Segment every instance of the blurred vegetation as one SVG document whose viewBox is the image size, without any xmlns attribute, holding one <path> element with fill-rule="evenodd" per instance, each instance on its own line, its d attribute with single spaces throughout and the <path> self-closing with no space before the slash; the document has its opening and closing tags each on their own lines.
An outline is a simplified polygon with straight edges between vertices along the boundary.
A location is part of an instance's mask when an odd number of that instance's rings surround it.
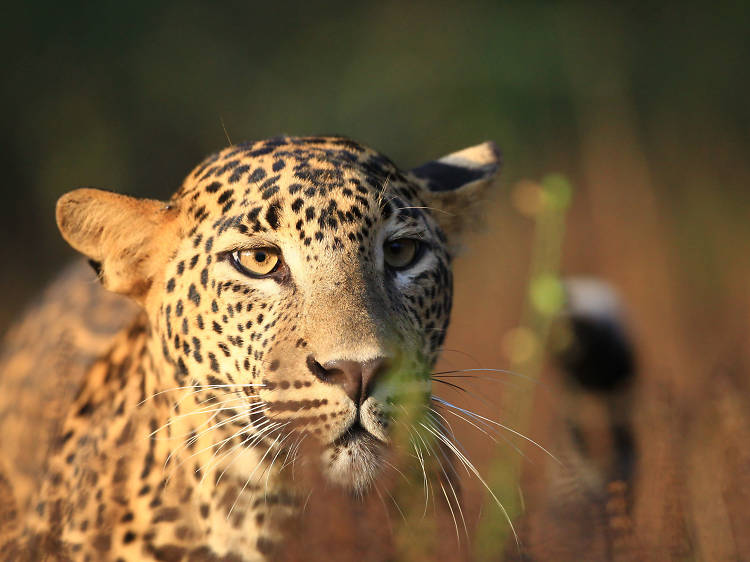
<svg viewBox="0 0 750 562">
<path fill-rule="evenodd" d="M 520 320 L 520 325 L 507 332 L 503 340 L 512 373 L 520 373 L 529 380 L 539 381 L 545 362 L 547 343 L 552 322 L 563 310 L 565 303 L 565 291 L 559 275 L 562 243 L 565 237 L 566 213 L 571 203 L 573 188 L 561 174 L 550 174 L 539 183 L 528 181 L 520 182 L 516 188 L 516 203 L 520 212 L 533 219 L 535 226 L 534 239 L 530 254 L 530 269 L 528 276 L 526 301 Z M 497 560 L 507 548 L 510 537 L 519 541 L 511 521 L 517 521 L 523 512 L 522 499 L 518 492 L 521 477 L 523 456 L 511 447 L 496 447 L 495 456 L 489 469 L 488 484 L 496 495 L 504 499 L 505 504 L 499 508 L 488 493 L 485 497 L 485 510 L 478 530 L 474 553 L 478 560 Z M 528 385 L 519 385 L 504 392 L 500 409 L 507 434 L 528 435 L 533 409 L 535 388 Z M 550 458 L 557 458 L 550 452 Z"/>
<path fill-rule="evenodd" d="M 239 3 L 137 2 L 14 3 L 5 7 L 0 44 L 6 59 L 0 89 L 4 181 L 0 196 L 0 222 L 6 243 L 0 245 L 1 329 L 72 254 L 55 232 L 53 203 L 64 191 L 86 185 L 166 199 L 201 157 L 231 142 L 288 134 L 340 133 L 375 146 L 405 168 L 490 138 L 503 148 L 505 165 L 498 203 L 489 209 L 489 226 L 458 265 L 455 321 L 446 347 L 466 353 L 478 364 L 503 367 L 524 362 L 502 349 L 530 319 L 522 320 L 525 294 L 536 307 L 555 308 L 555 277 L 529 284 L 529 271 L 543 274 L 531 264 L 535 199 L 527 178 L 567 178 L 576 188 L 561 258 L 563 273 L 598 273 L 619 286 L 631 312 L 650 398 L 639 423 L 655 446 L 640 449 L 653 478 L 639 481 L 640 506 L 634 516 L 641 543 L 659 559 L 729 559 L 750 549 L 742 534 L 742 495 L 718 501 L 724 491 L 749 489 L 750 463 L 742 440 L 749 435 L 747 391 L 750 256 L 750 106 L 746 96 L 750 85 L 750 8 L 747 2 L 690 3 L 516 2 Z M 467 520 L 477 521 L 484 496 L 468 488 Z M 524 529 L 543 544 L 555 542 L 554 525 Z M 529 431 L 544 437 L 544 416 L 535 410 Z M 496 454 L 484 441 L 475 462 L 486 465 Z M 733 414 L 717 424 L 716 412 Z M 583 522 L 581 536 L 594 534 Z"/>
</svg>

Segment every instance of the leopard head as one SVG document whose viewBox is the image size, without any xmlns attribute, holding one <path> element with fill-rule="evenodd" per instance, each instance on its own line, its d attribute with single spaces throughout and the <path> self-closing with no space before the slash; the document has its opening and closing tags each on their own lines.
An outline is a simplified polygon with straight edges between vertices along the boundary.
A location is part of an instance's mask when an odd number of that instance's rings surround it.
<svg viewBox="0 0 750 562">
<path fill-rule="evenodd" d="M 298 435 L 311 435 L 321 444 L 323 468 L 330 480 L 357 491 L 365 491 L 382 466 L 404 395 L 417 396 L 422 408 L 429 408 L 430 374 L 444 340 L 451 310 L 452 286 L 451 262 L 465 230 L 474 223 L 501 162 L 492 142 L 475 146 L 403 172 L 386 157 L 359 143 L 341 137 L 283 138 L 227 147 L 199 164 L 168 202 L 138 199 L 92 189 L 78 189 L 63 196 L 57 206 L 57 221 L 65 240 L 96 263 L 105 288 L 130 296 L 144 307 L 161 352 L 159 385 L 199 388 L 227 407 L 222 419 L 232 418 L 245 445 L 289 447 Z"/>
</svg>

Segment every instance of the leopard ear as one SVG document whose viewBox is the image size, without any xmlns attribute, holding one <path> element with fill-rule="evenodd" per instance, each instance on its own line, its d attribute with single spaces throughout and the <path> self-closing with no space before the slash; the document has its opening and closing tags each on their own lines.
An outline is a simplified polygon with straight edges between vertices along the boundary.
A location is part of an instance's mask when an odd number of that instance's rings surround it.
<svg viewBox="0 0 750 562">
<path fill-rule="evenodd" d="M 104 286 L 111 291 L 128 295 L 142 303 L 158 272 L 160 263 L 165 263 L 168 256 L 164 255 L 170 246 L 164 238 L 168 226 L 173 223 L 176 213 L 164 202 L 129 197 L 96 189 L 82 188 L 67 193 L 58 200 L 56 210 L 57 223 L 64 239 L 75 249 L 89 258 L 97 270 Z"/>
<path fill-rule="evenodd" d="M 479 221 L 487 196 L 488 190 L 499 173 L 501 165 L 501 153 L 493 142 L 486 142 L 481 144 L 453 153 L 413 169 L 410 173 L 412 177 L 422 188 L 422 194 L 434 212 L 434 216 L 449 239 L 449 244 L 456 249 L 460 244 L 462 235 Z"/>
</svg>

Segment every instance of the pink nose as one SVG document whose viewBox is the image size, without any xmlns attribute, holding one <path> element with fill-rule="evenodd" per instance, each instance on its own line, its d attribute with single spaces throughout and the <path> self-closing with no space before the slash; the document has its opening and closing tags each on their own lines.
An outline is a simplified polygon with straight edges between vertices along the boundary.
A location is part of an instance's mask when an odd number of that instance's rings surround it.
<svg viewBox="0 0 750 562">
<path fill-rule="evenodd" d="M 376 379 L 388 370 L 389 362 L 386 357 L 379 357 L 363 362 L 348 360 L 331 360 L 322 365 L 310 355 L 307 359 L 307 366 L 314 375 L 324 382 L 341 387 L 354 403 L 360 405 L 369 397 Z"/>
</svg>

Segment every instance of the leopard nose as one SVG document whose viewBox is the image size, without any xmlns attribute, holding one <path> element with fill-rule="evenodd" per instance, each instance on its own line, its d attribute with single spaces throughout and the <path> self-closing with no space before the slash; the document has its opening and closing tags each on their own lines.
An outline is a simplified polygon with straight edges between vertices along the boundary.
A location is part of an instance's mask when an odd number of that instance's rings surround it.
<svg viewBox="0 0 750 562">
<path fill-rule="evenodd" d="M 341 387 L 354 403 L 360 405 L 368 398 L 374 386 L 376 379 L 388 370 L 389 360 L 383 356 L 362 362 L 350 360 L 334 360 L 328 361 L 321 365 L 312 356 L 308 356 L 307 365 L 314 375 L 324 382 Z"/>
</svg>

